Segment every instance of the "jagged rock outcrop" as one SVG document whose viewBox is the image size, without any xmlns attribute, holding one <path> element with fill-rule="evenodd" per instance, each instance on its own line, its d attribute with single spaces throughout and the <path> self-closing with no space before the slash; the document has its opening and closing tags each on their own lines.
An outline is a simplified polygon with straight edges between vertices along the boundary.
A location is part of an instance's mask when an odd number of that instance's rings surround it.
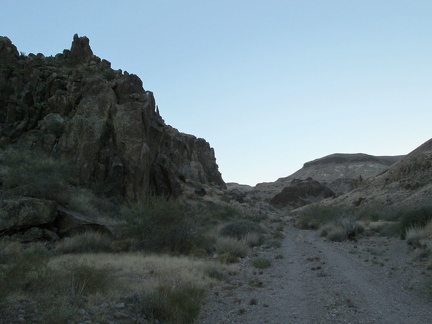
<svg viewBox="0 0 432 324">
<path fill-rule="evenodd" d="M 70 160 L 73 164 L 77 183 L 81 185 L 97 184 L 109 193 L 122 195 L 128 200 L 141 200 L 150 192 L 171 196 L 179 196 L 184 183 L 198 183 L 222 188 L 226 187 L 217 166 L 214 151 L 206 141 L 180 132 L 166 124 L 159 114 L 152 91 L 145 90 L 139 77 L 120 70 L 113 70 L 109 62 L 93 55 L 88 38 L 75 35 L 70 49 L 53 57 L 45 57 L 41 54 L 19 55 L 17 49 L 7 37 L 0 37 L 0 145 L 4 147 L 15 144 L 31 149 L 40 148 L 55 158 Z"/>
<path fill-rule="evenodd" d="M 319 182 L 310 178 L 304 180 L 296 179 L 292 180 L 290 185 L 285 187 L 282 191 L 273 197 L 269 202 L 272 206 L 280 208 L 289 207 L 293 209 L 301 207 L 311 203 L 319 201 L 323 199 L 331 197 L 335 197 L 335 193 L 327 187 Z"/>
</svg>

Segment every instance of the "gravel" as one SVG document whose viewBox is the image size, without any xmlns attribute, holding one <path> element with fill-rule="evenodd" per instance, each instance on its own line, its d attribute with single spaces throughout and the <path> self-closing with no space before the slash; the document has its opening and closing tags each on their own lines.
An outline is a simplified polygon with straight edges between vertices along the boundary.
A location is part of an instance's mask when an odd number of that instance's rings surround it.
<svg viewBox="0 0 432 324">
<path fill-rule="evenodd" d="M 198 323 L 347 323 L 432 323 L 432 299 L 425 283 L 432 283 L 432 272 L 424 267 L 420 261 L 415 261 L 405 242 L 396 238 L 372 237 L 363 238 L 356 242 L 331 242 L 318 236 L 317 232 L 289 227 L 286 231 L 286 237 L 278 250 L 257 250 L 252 258 L 243 259 L 239 267 L 238 274 L 231 276 L 227 284 L 216 288 L 209 293 Z M 253 269 L 250 264 L 254 257 L 267 257 L 272 259 L 272 267 L 262 270 Z"/>
</svg>

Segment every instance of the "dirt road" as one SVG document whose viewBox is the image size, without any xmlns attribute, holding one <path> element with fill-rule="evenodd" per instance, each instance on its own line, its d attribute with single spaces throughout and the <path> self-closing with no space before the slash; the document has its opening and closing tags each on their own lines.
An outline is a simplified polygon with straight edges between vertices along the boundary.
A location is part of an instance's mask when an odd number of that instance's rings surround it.
<svg viewBox="0 0 432 324">
<path fill-rule="evenodd" d="M 407 324 L 432 323 L 432 300 L 424 287 L 426 281 L 432 282 L 431 273 L 415 265 L 404 241 L 379 237 L 365 238 L 357 242 L 334 243 L 319 237 L 316 232 L 288 228 L 281 248 L 272 253 L 263 251 L 259 252 L 259 256 L 272 257 L 272 267 L 261 271 L 253 270 L 248 264 L 251 260 L 246 260 L 239 273 L 233 277 L 232 281 L 210 295 L 204 308 L 200 323 L 402 323 Z"/>
</svg>

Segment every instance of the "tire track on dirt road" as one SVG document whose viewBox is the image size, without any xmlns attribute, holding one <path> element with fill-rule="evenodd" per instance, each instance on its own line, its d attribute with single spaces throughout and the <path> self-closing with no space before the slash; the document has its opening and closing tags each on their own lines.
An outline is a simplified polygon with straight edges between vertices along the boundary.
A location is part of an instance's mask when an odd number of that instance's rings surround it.
<svg viewBox="0 0 432 324">
<path fill-rule="evenodd" d="M 303 230 L 290 227 L 286 229 L 286 236 L 281 247 L 278 251 L 283 258 L 275 261 L 271 267 L 263 271 L 259 278 L 262 283 L 260 288 L 252 287 L 246 283 L 251 279 L 244 277 L 244 284 L 240 284 L 228 294 L 220 297 L 217 310 L 210 315 L 202 317 L 201 323 L 271 323 L 275 324 L 304 323 L 350 323 L 354 324 L 385 323 L 421 324 L 432 323 L 432 302 L 413 291 L 405 288 L 403 282 L 407 274 L 413 276 L 420 272 L 399 273 L 394 264 L 407 262 L 407 257 L 401 250 L 405 243 L 395 240 L 388 244 L 393 250 L 396 260 L 385 265 L 366 261 L 362 256 L 352 253 L 356 249 L 365 249 L 369 241 L 354 243 L 334 243 L 319 237 L 317 231 Z M 257 301 L 254 305 L 247 304 L 251 298 Z M 399 268 L 411 270 L 410 265 Z M 206 305 L 209 310 L 213 305 Z"/>
</svg>

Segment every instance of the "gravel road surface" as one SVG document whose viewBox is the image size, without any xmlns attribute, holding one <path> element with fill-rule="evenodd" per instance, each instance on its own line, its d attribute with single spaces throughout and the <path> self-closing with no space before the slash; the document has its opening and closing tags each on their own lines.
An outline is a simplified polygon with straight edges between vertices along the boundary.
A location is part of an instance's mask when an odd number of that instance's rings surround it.
<svg viewBox="0 0 432 324">
<path fill-rule="evenodd" d="M 373 237 L 363 238 L 357 242 L 331 242 L 318 236 L 317 232 L 289 227 L 281 247 L 276 250 L 256 250 L 254 256 L 241 262 L 238 273 L 230 278 L 227 284 L 217 288 L 208 295 L 199 323 L 364 323 L 396 323 L 413 324 L 432 323 L 432 298 L 430 294 L 432 287 L 426 288 L 428 282 L 432 283 L 432 271 L 427 270 L 415 261 L 405 242 L 395 238 Z M 250 264 L 253 257 L 266 257 L 272 260 L 272 267 L 262 270 L 253 269 Z"/>
</svg>

